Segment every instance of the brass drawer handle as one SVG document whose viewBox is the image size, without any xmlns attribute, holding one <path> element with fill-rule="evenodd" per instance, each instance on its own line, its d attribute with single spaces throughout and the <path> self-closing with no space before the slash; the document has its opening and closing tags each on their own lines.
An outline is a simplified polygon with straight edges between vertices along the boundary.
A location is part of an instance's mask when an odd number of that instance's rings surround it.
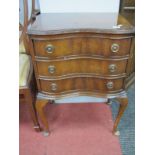
<svg viewBox="0 0 155 155">
<path fill-rule="evenodd" d="M 52 91 L 56 91 L 57 89 L 57 84 L 56 83 L 52 83 L 51 85 L 51 89 Z"/>
<path fill-rule="evenodd" d="M 109 83 L 108 81 L 106 85 L 108 89 L 113 89 L 113 82 L 111 81 Z"/>
<path fill-rule="evenodd" d="M 53 45 L 49 44 L 45 47 L 46 52 L 49 53 L 53 53 L 55 48 Z"/>
<path fill-rule="evenodd" d="M 116 64 L 110 64 L 109 66 L 109 70 L 111 73 L 115 72 L 117 67 L 116 68 Z"/>
<path fill-rule="evenodd" d="M 115 53 L 119 51 L 119 45 L 115 43 L 114 42 L 111 46 L 111 51 Z"/>
<path fill-rule="evenodd" d="M 49 66 L 48 68 L 48 72 L 52 74 L 55 72 L 55 66 Z"/>
</svg>

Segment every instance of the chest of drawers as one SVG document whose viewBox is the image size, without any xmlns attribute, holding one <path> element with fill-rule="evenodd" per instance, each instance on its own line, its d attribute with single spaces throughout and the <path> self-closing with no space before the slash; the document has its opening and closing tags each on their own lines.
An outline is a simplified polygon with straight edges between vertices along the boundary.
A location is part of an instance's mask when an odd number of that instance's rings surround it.
<svg viewBox="0 0 155 155">
<path fill-rule="evenodd" d="M 113 133 L 115 132 L 119 121 L 127 105 L 127 99 L 125 89 L 125 80 L 128 74 L 128 69 L 130 65 L 129 60 L 130 58 L 134 40 L 134 28 L 123 18 L 114 14 L 107 13 L 107 14 L 98 13 L 94 14 L 88 13 L 90 14 L 43 14 L 39 15 L 34 23 L 28 31 L 30 42 L 31 51 L 38 90 L 38 96 L 36 107 L 42 121 L 46 135 L 49 131 L 48 124 L 43 109 L 49 100 L 53 100 L 65 97 L 83 95 L 104 97 L 108 98 L 115 97 L 120 101 L 120 109 L 114 125 Z M 115 15 L 118 19 L 115 25 L 109 24 L 109 20 Z"/>
</svg>

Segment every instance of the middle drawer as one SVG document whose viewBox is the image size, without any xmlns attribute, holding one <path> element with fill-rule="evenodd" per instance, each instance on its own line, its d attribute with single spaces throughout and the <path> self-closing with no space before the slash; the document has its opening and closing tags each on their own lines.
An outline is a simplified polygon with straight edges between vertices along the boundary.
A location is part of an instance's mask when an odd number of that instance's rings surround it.
<svg viewBox="0 0 155 155">
<path fill-rule="evenodd" d="M 113 75 L 117 75 L 125 73 L 126 68 L 127 60 L 102 60 L 98 59 L 82 58 L 78 58 L 80 59 L 75 59 L 57 60 L 58 59 L 52 60 L 37 60 L 36 62 L 39 76 L 48 76 L 46 77 L 57 76 L 67 75 L 76 74 L 89 74 L 106 76 Z"/>
</svg>

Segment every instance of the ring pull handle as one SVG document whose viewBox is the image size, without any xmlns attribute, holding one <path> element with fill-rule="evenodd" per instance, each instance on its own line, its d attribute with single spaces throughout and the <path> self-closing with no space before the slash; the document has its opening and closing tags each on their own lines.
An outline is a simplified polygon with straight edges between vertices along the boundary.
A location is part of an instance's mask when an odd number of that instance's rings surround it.
<svg viewBox="0 0 155 155">
<path fill-rule="evenodd" d="M 110 64 L 109 66 L 109 70 L 111 73 L 115 72 L 117 68 L 116 64 Z"/>
<path fill-rule="evenodd" d="M 111 46 L 111 51 L 115 53 L 119 51 L 119 45 L 115 43 L 114 42 Z"/>
<path fill-rule="evenodd" d="M 108 81 L 106 85 L 108 89 L 113 89 L 114 85 L 112 81 L 109 82 Z"/>
<path fill-rule="evenodd" d="M 54 73 L 56 69 L 55 70 L 55 66 L 49 66 L 48 68 L 48 72 L 52 74 Z"/>
<path fill-rule="evenodd" d="M 51 85 L 51 89 L 52 91 L 56 91 L 57 89 L 57 84 L 56 83 L 52 83 Z"/>
<path fill-rule="evenodd" d="M 48 44 L 45 48 L 46 52 L 50 54 L 54 52 L 55 48 L 52 44 Z"/>
</svg>

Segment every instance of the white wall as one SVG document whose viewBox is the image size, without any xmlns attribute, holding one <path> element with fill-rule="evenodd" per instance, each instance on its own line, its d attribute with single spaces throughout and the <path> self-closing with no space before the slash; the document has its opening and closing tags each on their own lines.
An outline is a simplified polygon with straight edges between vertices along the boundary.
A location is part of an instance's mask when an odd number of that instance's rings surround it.
<svg viewBox="0 0 155 155">
<path fill-rule="evenodd" d="M 42 13 L 55 12 L 118 12 L 119 8 L 119 4 L 120 0 L 39 0 L 40 4 L 40 8 Z"/>
</svg>

